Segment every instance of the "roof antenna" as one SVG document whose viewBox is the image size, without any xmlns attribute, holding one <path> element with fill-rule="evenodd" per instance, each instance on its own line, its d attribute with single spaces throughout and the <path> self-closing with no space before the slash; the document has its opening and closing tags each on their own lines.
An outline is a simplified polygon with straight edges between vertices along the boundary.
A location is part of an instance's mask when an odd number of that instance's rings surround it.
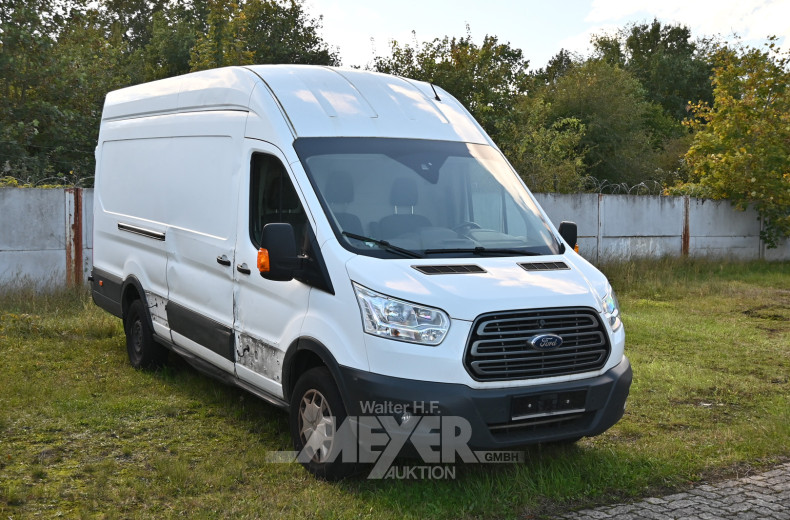
<svg viewBox="0 0 790 520">
<path fill-rule="evenodd" d="M 433 84 L 434 83 L 430 83 L 430 85 L 435 95 L 435 100 L 440 101 L 441 101 L 440 97 L 439 97 Z"/>
</svg>

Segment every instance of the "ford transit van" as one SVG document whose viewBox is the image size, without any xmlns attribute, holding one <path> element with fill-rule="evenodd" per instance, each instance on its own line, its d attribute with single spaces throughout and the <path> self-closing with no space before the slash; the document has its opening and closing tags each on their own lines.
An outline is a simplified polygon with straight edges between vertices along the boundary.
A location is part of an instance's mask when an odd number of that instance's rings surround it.
<svg viewBox="0 0 790 520">
<path fill-rule="evenodd" d="M 424 458 L 444 419 L 453 417 L 455 453 L 507 449 L 533 443 L 573 440 L 602 433 L 622 417 L 631 381 L 631 367 L 624 353 L 625 335 L 615 295 L 605 277 L 574 251 L 577 226 L 569 222 L 555 228 L 523 182 L 485 132 L 460 103 L 437 85 L 372 72 L 325 67 L 277 65 L 221 68 L 143 84 L 108 93 L 104 107 L 96 156 L 92 292 L 95 303 L 123 320 L 129 358 L 134 368 L 158 367 L 172 350 L 200 369 L 287 410 L 294 447 L 305 467 L 320 478 L 340 478 L 361 462 L 375 462 L 382 449 L 370 445 L 397 425 Z M 351 432 L 358 446 L 351 446 L 343 433 Z M 458 424 L 469 428 L 460 436 Z"/>
</svg>

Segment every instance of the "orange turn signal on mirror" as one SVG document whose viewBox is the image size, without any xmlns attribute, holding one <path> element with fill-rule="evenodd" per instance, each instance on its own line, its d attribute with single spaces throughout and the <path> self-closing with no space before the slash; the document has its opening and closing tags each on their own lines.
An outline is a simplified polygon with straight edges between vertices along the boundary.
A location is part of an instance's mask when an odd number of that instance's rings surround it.
<svg viewBox="0 0 790 520">
<path fill-rule="evenodd" d="M 260 272 L 269 272 L 270 270 L 269 254 L 267 249 L 263 248 L 260 248 L 257 255 L 257 267 Z"/>
<path fill-rule="evenodd" d="M 577 253 L 579 253 L 579 247 L 578 242 L 574 247 L 574 251 Z"/>
</svg>

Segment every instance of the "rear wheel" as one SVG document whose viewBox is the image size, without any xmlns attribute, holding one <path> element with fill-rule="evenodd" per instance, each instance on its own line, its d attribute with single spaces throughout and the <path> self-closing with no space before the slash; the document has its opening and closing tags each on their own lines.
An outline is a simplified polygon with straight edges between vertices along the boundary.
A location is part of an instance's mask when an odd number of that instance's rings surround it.
<svg viewBox="0 0 790 520">
<path fill-rule="evenodd" d="M 324 367 L 318 367 L 309 370 L 300 377 L 295 386 L 291 397 L 289 422 L 294 447 L 303 466 L 316 477 L 327 480 L 339 480 L 355 472 L 356 464 L 342 461 L 341 446 L 345 443 L 337 436 L 337 431 L 346 419 L 347 413 L 336 385 L 329 371 Z"/>
<path fill-rule="evenodd" d="M 126 335 L 127 350 L 131 365 L 136 368 L 147 369 L 155 369 L 163 365 L 168 355 L 167 349 L 154 341 L 151 327 L 143 302 L 137 299 L 129 307 L 124 322 L 124 327 Z"/>
</svg>

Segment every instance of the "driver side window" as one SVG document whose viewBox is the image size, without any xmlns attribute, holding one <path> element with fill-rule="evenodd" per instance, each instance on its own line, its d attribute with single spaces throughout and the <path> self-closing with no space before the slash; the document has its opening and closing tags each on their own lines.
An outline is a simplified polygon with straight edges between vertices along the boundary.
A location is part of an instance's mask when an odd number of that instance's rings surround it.
<svg viewBox="0 0 790 520">
<path fill-rule="evenodd" d="M 270 223 L 288 223 L 293 226 L 296 242 L 303 254 L 307 240 L 308 220 L 290 177 L 279 159 L 273 156 L 259 153 L 253 156 L 251 164 L 250 189 L 250 237 L 255 247 L 260 247 L 263 227 Z"/>
</svg>

